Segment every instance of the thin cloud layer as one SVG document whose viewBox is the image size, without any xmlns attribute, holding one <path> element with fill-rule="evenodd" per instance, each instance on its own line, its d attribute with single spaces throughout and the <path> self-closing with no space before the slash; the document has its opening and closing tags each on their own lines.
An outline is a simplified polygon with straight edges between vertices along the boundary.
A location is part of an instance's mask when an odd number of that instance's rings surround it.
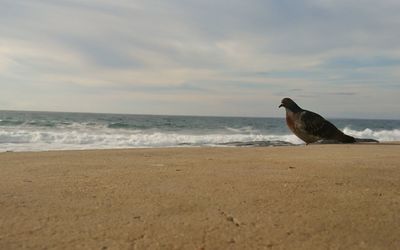
<svg viewBox="0 0 400 250">
<path fill-rule="evenodd" d="M 205 1 L 191 0 L 151 1 L 57 0 L 16 1 L 4 0 L 0 9 L 0 109 L 9 109 L 170 114 L 281 116 L 276 107 L 282 97 L 291 96 L 309 108 L 330 116 L 353 117 L 400 118 L 399 104 L 400 88 L 400 31 L 399 2 L 394 0 L 374 1 L 344 1 L 316 0 L 290 1 L 286 0 L 262 1 Z"/>
</svg>

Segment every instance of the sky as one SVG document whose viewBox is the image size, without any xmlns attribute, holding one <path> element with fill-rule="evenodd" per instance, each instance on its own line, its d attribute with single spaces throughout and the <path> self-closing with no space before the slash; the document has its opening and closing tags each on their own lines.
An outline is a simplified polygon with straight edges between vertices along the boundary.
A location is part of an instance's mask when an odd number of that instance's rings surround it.
<svg viewBox="0 0 400 250">
<path fill-rule="evenodd" d="M 224 0 L 112 0 L 0 0 L 0 110 L 29 110 L 145 114 L 248 116 L 267 117 L 282 117 L 285 111 L 277 109 L 282 98 L 290 97 L 305 109 L 317 112 L 326 117 L 400 119 L 400 1 L 396 0 Z"/>
</svg>

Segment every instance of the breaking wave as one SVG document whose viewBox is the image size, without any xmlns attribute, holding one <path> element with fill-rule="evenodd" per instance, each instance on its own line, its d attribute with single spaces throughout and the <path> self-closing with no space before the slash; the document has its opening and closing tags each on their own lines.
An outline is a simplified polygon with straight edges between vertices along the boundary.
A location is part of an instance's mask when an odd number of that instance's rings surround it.
<svg viewBox="0 0 400 250">
<path fill-rule="evenodd" d="M 168 147 L 217 146 L 274 146 L 303 144 L 303 142 L 289 131 L 283 118 L 256 118 L 222 117 L 168 116 L 108 114 L 29 112 L 1 111 L 0 116 L 0 152 L 11 151 L 36 151 L 59 150 L 94 149 Z M 342 128 L 345 133 L 358 138 L 367 138 L 382 141 L 400 141 L 400 121 L 394 120 L 371 120 L 339 119 L 334 121 L 338 127 Z"/>
<path fill-rule="evenodd" d="M 353 130 L 348 127 L 347 127 L 343 129 L 343 132 L 357 138 L 363 138 L 374 139 L 382 142 L 383 141 L 400 141 L 400 129 L 386 130 L 372 130 L 368 128 L 365 129 L 360 131 L 356 130 Z"/>
<path fill-rule="evenodd" d="M 252 134 L 186 134 L 162 132 L 147 132 L 127 130 L 111 131 L 104 131 L 101 133 L 97 131 L 86 132 L 74 130 L 70 131 L 35 131 L 21 130 L 19 131 L 0 131 L 0 151 L 32 151 L 55 150 L 82 149 L 98 149 L 121 148 L 165 147 L 184 146 L 221 146 L 225 144 L 241 142 L 275 142 L 270 145 L 275 145 L 279 142 L 287 142 L 291 144 L 300 144 L 301 142 L 298 138 L 293 135 L 274 135 Z"/>
<path fill-rule="evenodd" d="M 84 149 L 137 148 L 149 147 L 204 146 L 240 145 L 241 143 L 258 142 L 254 145 L 260 145 L 260 142 L 266 142 L 262 145 L 273 145 L 302 144 L 302 141 L 292 134 L 279 135 L 255 133 L 246 133 L 241 129 L 234 131 L 228 129 L 228 133 L 190 134 L 171 132 L 115 129 L 96 127 L 90 129 L 83 129 L 79 127 L 73 129 L 69 126 L 69 130 L 0 130 L 0 151 L 32 151 L 55 150 Z M 358 131 L 346 127 L 343 131 L 348 134 L 358 138 L 368 138 L 375 139 L 379 141 L 400 141 L 400 129 L 388 130 L 376 130 L 366 129 Z"/>
</svg>

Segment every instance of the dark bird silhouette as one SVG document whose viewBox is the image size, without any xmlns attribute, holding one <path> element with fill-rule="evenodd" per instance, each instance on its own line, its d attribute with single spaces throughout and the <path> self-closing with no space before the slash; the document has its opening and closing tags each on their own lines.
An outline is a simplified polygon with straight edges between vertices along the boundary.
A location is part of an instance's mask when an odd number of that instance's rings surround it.
<svg viewBox="0 0 400 250">
<path fill-rule="evenodd" d="M 319 141 L 329 141 L 338 143 L 354 143 L 359 140 L 357 140 L 353 137 L 345 134 L 341 131 L 334 125 L 328 121 L 318 114 L 301 108 L 290 98 L 283 98 L 279 107 L 284 107 L 286 110 L 286 121 L 289 128 L 293 133 L 307 144 L 312 143 Z M 377 141 L 369 139 L 359 139 L 365 141 L 365 140 L 377 142 Z"/>
</svg>

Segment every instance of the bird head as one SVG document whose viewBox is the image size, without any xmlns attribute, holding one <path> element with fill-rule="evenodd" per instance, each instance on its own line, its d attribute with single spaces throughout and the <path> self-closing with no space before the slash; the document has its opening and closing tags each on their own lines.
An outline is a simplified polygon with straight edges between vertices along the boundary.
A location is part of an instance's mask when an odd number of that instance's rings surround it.
<svg viewBox="0 0 400 250">
<path fill-rule="evenodd" d="M 293 112 L 297 112 L 302 110 L 292 99 L 288 98 L 284 98 L 283 100 L 282 98 L 281 105 L 280 103 L 279 108 L 282 107 L 284 107 L 289 110 Z"/>
</svg>

